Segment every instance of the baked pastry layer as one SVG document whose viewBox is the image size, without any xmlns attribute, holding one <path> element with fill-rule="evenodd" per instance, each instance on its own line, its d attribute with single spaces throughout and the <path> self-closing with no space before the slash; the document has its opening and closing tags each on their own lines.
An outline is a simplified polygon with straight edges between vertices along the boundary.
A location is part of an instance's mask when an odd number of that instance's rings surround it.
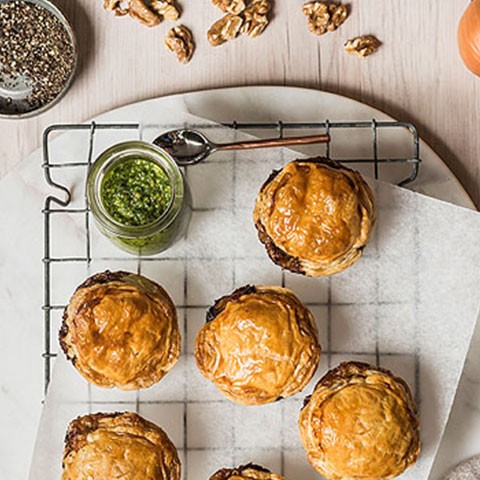
<svg viewBox="0 0 480 480">
<path fill-rule="evenodd" d="M 270 472 L 269 470 L 254 464 L 250 464 L 231 469 L 225 468 L 218 471 L 211 476 L 209 480 L 286 480 L 281 476 Z"/>
<path fill-rule="evenodd" d="M 320 352 L 315 321 L 311 313 L 290 290 L 278 287 L 255 286 L 246 286 L 216 301 L 207 314 L 207 322 L 198 334 L 195 346 L 195 355 L 197 366 L 204 376 L 213 382 L 225 396 L 238 403 L 250 405 L 265 404 L 297 393 L 309 382 L 315 371 L 319 362 Z"/>
<path fill-rule="evenodd" d="M 337 162 L 320 157 L 290 162 L 282 170 L 274 172 L 262 187 L 257 197 L 253 216 L 260 240 L 265 246 L 270 257 L 275 263 L 288 270 L 310 276 L 329 275 L 343 271 L 359 259 L 370 237 L 376 218 L 375 200 L 369 187 L 359 173 L 345 167 Z"/>
<path fill-rule="evenodd" d="M 315 469 L 326 478 L 333 480 L 347 479 L 352 480 L 360 479 L 365 480 L 390 479 L 399 475 L 416 462 L 420 451 L 419 426 L 415 407 L 409 387 L 404 381 L 387 370 L 361 363 L 350 362 L 341 364 L 329 372 L 320 380 L 311 396 L 306 398 L 299 421 L 301 439 L 309 460 Z"/>
<path fill-rule="evenodd" d="M 175 307 L 172 300 L 164 289 L 154 282 L 142 276 L 126 272 L 106 272 L 95 275 L 79 286 L 71 298 L 65 310 L 60 335 L 60 343 L 65 354 L 73 363 L 78 371 L 90 382 L 102 387 L 118 387 L 125 390 L 146 388 L 159 381 L 175 364 L 180 354 L 180 336 Z"/>
<path fill-rule="evenodd" d="M 134 413 L 123 413 L 105 414 L 101 413 L 80 417 L 70 423 L 67 432 L 64 451 L 62 480 L 180 480 L 181 467 L 176 448 L 167 435 L 161 428 Z"/>
</svg>

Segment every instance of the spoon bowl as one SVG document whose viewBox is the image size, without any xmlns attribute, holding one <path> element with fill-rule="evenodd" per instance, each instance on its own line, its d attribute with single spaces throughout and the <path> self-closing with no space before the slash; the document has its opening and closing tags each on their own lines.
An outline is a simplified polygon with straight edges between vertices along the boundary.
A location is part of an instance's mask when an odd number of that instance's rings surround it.
<svg viewBox="0 0 480 480">
<path fill-rule="evenodd" d="M 175 160 L 179 166 L 193 165 L 202 161 L 216 150 L 216 145 L 209 141 L 202 133 L 195 130 L 187 129 L 180 129 L 167 132 L 156 138 L 153 143 L 158 146 L 168 151 Z"/>
</svg>

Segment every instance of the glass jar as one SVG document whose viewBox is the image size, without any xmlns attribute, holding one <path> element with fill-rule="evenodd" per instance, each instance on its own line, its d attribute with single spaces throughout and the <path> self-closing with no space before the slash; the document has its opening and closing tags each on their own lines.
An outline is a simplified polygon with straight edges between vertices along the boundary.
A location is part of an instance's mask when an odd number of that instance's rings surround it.
<svg viewBox="0 0 480 480">
<path fill-rule="evenodd" d="M 167 152 L 157 146 L 141 141 L 130 141 L 115 145 L 103 152 L 96 160 L 91 167 L 87 177 L 86 192 L 88 204 L 99 230 L 117 246 L 126 252 L 136 255 L 145 256 L 154 255 L 166 250 L 182 237 L 186 231 L 191 215 L 191 197 L 189 188 L 177 164 Z M 143 160 L 152 162 L 161 168 L 168 179 L 171 189 L 171 193 L 168 204 L 158 218 L 144 225 L 126 225 L 121 223 L 113 217 L 106 207 L 102 192 L 103 182 L 107 174 L 125 162 Z"/>
</svg>

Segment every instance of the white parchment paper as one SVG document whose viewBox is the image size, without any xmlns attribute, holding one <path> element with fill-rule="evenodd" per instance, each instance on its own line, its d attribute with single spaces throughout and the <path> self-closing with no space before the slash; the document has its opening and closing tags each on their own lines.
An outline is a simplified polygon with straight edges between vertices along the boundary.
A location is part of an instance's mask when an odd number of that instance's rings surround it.
<svg viewBox="0 0 480 480">
<path fill-rule="evenodd" d="M 157 386 L 136 393 L 100 389 L 87 384 L 60 352 L 46 399 L 29 480 L 60 479 L 63 444 L 67 424 L 78 415 L 94 412 L 136 411 L 165 429 L 179 449 L 185 480 L 207 480 L 216 469 L 254 461 L 286 476 L 287 480 L 311 480 L 320 478 L 307 462 L 299 440 L 297 421 L 303 398 L 311 392 L 316 381 L 339 362 L 350 359 L 379 364 L 404 378 L 411 386 L 420 409 L 422 452 L 418 463 L 400 478 L 427 480 L 451 407 L 480 306 L 480 214 L 371 179 L 378 206 L 378 221 L 375 234 L 362 259 L 347 271 L 329 278 L 311 279 L 285 272 L 271 263 L 259 241 L 251 218 L 256 193 L 271 171 L 300 156 L 289 150 L 216 154 L 203 164 L 188 168 L 186 176 L 193 192 L 194 211 L 187 238 L 163 255 L 140 262 L 117 251 L 92 227 L 91 262 L 64 262 L 52 265 L 52 305 L 63 306 L 78 284 L 91 274 L 107 269 L 137 271 L 159 282 L 169 291 L 177 305 L 183 334 L 183 354 L 177 365 Z M 192 354 L 195 336 L 205 320 L 205 310 L 217 298 L 246 283 L 282 285 L 292 289 L 310 307 L 318 323 L 323 353 L 318 372 L 309 386 L 297 396 L 267 406 L 253 407 L 240 406 L 227 401 L 196 369 Z M 85 257 L 85 220 L 83 215 L 61 214 L 52 217 L 52 257 Z M 72 159 L 85 154 L 85 140 L 71 137 L 57 142 L 52 156 L 65 155 Z M 83 206 L 84 171 L 67 172 L 62 180 L 74 190 L 73 206 Z M 130 132 L 112 135 L 105 132 L 95 138 L 95 155 L 111 144 L 126 139 L 139 138 Z M 216 141 L 237 140 L 248 136 L 209 123 L 207 132 Z M 140 137 L 151 141 L 166 126 L 150 125 L 142 127 Z M 62 312 L 60 307 L 53 311 L 52 340 L 55 345 Z M 187 115 L 179 124 L 198 125 L 208 123 Z"/>
</svg>

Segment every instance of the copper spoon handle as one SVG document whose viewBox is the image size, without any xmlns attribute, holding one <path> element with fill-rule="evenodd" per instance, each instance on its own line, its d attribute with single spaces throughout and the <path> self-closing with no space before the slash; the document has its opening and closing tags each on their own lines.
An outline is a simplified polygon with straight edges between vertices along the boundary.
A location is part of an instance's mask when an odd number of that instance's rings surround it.
<svg viewBox="0 0 480 480">
<path fill-rule="evenodd" d="M 322 134 L 320 135 L 316 135 L 296 137 L 280 138 L 258 140 L 248 141 L 226 144 L 215 145 L 215 150 L 220 151 L 240 150 L 290 146 L 295 145 L 305 145 L 321 143 L 328 143 L 330 140 L 330 134 Z"/>
</svg>

